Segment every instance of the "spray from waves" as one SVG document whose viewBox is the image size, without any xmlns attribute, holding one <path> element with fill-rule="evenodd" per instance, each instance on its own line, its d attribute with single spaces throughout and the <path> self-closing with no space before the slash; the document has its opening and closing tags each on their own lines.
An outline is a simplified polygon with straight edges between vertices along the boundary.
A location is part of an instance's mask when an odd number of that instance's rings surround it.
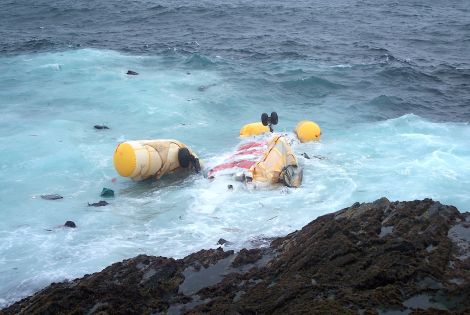
<svg viewBox="0 0 470 315">
<path fill-rule="evenodd" d="M 363 117 L 367 121 L 378 121 L 392 119 L 398 115 L 401 116 L 411 112 L 430 110 L 429 107 L 416 103 L 412 103 L 402 98 L 393 96 L 381 95 L 369 101 L 362 103 L 354 104 L 349 107 L 350 110 L 355 112 L 356 117 Z"/>
<path fill-rule="evenodd" d="M 192 68 L 201 69 L 206 69 L 216 64 L 215 62 L 204 56 L 202 56 L 198 54 L 193 54 L 188 58 L 186 59 L 184 63 L 188 66 Z"/>
<path fill-rule="evenodd" d="M 392 199 L 406 199 L 431 197 L 455 205 L 463 210 L 468 209 L 468 197 L 461 199 L 462 188 L 468 185 L 468 162 L 464 159 L 470 151 L 465 144 L 465 138 L 469 136 L 470 129 L 468 124 L 444 124 L 432 123 L 422 119 L 417 116 L 408 114 L 398 118 L 365 125 L 356 125 L 340 132 L 334 139 L 325 134 L 322 142 L 322 150 L 316 151 L 324 156 L 330 156 L 351 173 L 358 188 L 353 195 L 353 199 L 364 200 L 363 196 L 374 191 L 375 196 L 386 196 Z M 450 195 L 459 196 L 457 200 L 449 197 Z M 439 182 L 440 188 L 436 189 Z"/>
<path fill-rule="evenodd" d="M 307 91 L 316 89 L 333 90 L 345 87 L 340 84 L 337 84 L 322 78 L 316 77 L 311 75 L 310 77 L 282 82 L 281 85 L 293 90 L 298 91 Z"/>
</svg>

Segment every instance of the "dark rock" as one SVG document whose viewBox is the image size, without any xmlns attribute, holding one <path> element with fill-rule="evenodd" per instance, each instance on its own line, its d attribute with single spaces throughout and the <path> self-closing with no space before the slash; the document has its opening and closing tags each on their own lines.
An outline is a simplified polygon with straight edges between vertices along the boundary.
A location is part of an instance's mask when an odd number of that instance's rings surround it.
<svg viewBox="0 0 470 315">
<path fill-rule="evenodd" d="M 222 238 L 220 238 L 217 243 L 219 245 L 224 245 L 224 244 L 228 246 L 232 244 L 232 242 L 230 242 Z"/>
<path fill-rule="evenodd" d="M 261 249 L 254 249 L 248 250 L 246 249 L 242 249 L 237 255 L 233 262 L 232 261 L 232 266 L 237 267 L 244 265 L 251 264 L 257 261 L 262 258 L 262 253 Z"/>
<path fill-rule="evenodd" d="M 308 154 L 304 152 L 304 153 L 301 154 L 304 158 L 309 159 L 310 159 L 309 155 Z"/>
<path fill-rule="evenodd" d="M 64 225 L 65 227 L 76 228 L 76 224 L 72 221 L 66 221 Z"/>
<path fill-rule="evenodd" d="M 392 311 L 417 314 L 470 313 L 470 257 L 469 216 L 460 214 L 455 207 L 438 204 L 430 199 L 407 202 L 391 202 L 383 198 L 373 203 L 362 203 L 318 218 L 298 231 L 273 240 L 269 248 L 242 250 L 237 254 L 221 249 L 200 251 L 178 260 L 143 255 L 112 265 L 100 272 L 67 282 L 53 284 L 39 292 L 2 310 L 2 314 L 49 314 L 62 313 L 139 314 L 162 313 L 207 314 L 374 314 Z"/>
<path fill-rule="evenodd" d="M 224 251 L 221 247 L 215 250 L 201 250 L 197 252 L 183 258 L 183 262 L 188 266 L 192 266 L 198 269 L 202 266 L 202 267 L 207 268 L 211 265 L 215 264 L 219 260 L 226 258 L 234 253 L 233 249 L 229 251 Z"/>
<path fill-rule="evenodd" d="M 233 185 L 230 184 L 227 186 L 228 190 L 233 190 Z"/>
<path fill-rule="evenodd" d="M 109 203 L 105 201 L 102 200 L 96 203 L 88 203 L 88 206 L 99 207 L 108 205 Z"/>
<path fill-rule="evenodd" d="M 100 196 L 103 197 L 114 197 L 114 191 L 112 189 L 104 188 L 103 188 L 101 193 Z"/>
<path fill-rule="evenodd" d="M 134 71 L 130 70 L 128 70 L 126 74 L 129 75 L 138 75 L 138 73 Z"/>
<path fill-rule="evenodd" d="M 8 314 L 86 314 L 93 310 L 102 314 L 140 314 L 149 313 L 150 308 L 157 312 L 164 312 L 171 303 L 179 303 L 184 301 L 184 297 L 178 294 L 178 286 L 184 280 L 181 273 L 182 267 L 181 263 L 171 259 L 160 257 L 152 257 L 141 255 L 129 260 L 113 264 L 100 272 L 85 276 L 81 279 L 76 279 L 70 282 L 54 283 L 40 293 L 15 304 L 1 312 Z M 143 302 L 146 299 L 149 303 Z"/>
<path fill-rule="evenodd" d="M 352 208 L 356 208 L 360 206 L 362 204 L 358 202 L 356 202 L 350 207 Z"/>
<path fill-rule="evenodd" d="M 49 194 L 47 195 L 41 195 L 41 198 L 47 200 L 55 200 L 62 199 L 64 198 L 60 195 L 56 194 Z"/>
<path fill-rule="evenodd" d="M 110 128 L 104 125 L 95 125 L 94 128 L 98 130 L 108 129 Z"/>
</svg>

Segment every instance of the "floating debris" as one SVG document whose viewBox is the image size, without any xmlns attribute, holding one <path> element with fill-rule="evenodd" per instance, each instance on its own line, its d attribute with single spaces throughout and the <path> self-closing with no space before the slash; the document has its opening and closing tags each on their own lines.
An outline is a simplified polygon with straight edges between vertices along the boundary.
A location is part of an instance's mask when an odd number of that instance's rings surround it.
<svg viewBox="0 0 470 315">
<path fill-rule="evenodd" d="M 114 191 L 111 189 L 107 188 L 103 188 L 101 193 L 100 196 L 103 197 L 114 197 Z"/>
</svg>

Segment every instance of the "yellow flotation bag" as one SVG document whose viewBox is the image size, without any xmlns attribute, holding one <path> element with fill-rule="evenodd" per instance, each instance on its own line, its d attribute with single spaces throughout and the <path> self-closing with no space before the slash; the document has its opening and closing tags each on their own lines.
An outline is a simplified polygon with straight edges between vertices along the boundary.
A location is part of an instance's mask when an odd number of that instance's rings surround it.
<svg viewBox="0 0 470 315">
<path fill-rule="evenodd" d="M 188 167 L 186 166 L 181 166 L 179 160 L 179 154 L 181 149 L 187 149 L 194 160 L 189 163 L 195 168 L 194 161 L 199 164 L 198 156 L 193 151 L 180 141 L 172 139 L 159 139 L 157 140 L 145 140 L 127 141 L 118 145 L 115 151 L 113 159 L 115 168 L 120 175 L 125 177 L 129 177 L 136 181 L 140 181 L 154 176 L 158 179 L 164 175 Z"/>
<path fill-rule="evenodd" d="M 262 159 L 251 167 L 250 171 L 252 174 L 253 181 L 269 184 L 274 184 L 282 181 L 290 187 L 300 187 L 302 180 L 302 174 L 300 168 L 298 168 L 298 161 L 286 137 L 280 135 L 276 135 L 270 140 L 268 149 L 264 154 Z M 298 169 L 295 174 L 292 174 L 294 178 L 289 178 L 289 182 L 287 184 L 284 172 L 288 166 Z"/>
<path fill-rule="evenodd" d="M 127 141 L 118 145 L 114 154 L 113 160 L 116 171 L 123 177 L 129 177 L 137 181 L 150 177 L 156 173 L 162 166 L 162 159 L 155 149 L 145 141 Z"/>
<path fill-rule="evenodd" d="M 300 122 L 299 122 L 294 130 L 298 138 L 302 143 L 317 140 L 320 138 L 321 134 L 321 130 L 319 126 L 314 122 L 305 120 Z"/>
<path fill-rule="evenodd" d="M 270 130 L 268 126 L 264 126 L 261 122 L 255 122 L 257 123 L 252 123 L 244 125 L 240 130 L 240 136 L 242 137 L 259 135 L 270 131 Z"/>
</svg>

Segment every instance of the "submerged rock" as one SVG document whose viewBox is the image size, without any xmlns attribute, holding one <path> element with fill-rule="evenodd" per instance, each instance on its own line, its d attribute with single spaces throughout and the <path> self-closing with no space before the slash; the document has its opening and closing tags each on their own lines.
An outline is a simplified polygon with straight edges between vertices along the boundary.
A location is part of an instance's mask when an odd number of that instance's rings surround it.
<svg viewBox="0 0 470 315">
<path fill-rule="evenodd" d="M 105 125 L 94 125 L 94 128 L 98 130 L 109 129 L 109 127 Z"/>
<path fill-rule="evenodd" d="M 211 87 L 216 86 L 216 84 L 210 84 L 208 85 L 202 85 L 198 87 L 198 91 L 203 92 L 207 90 Z"/>
<path fill-rule="evenodd" d="M 102 200 L 96 203 L 88 203 L 88 206 L 99 207 L 108 205 L 109 203 L 105 201 Z"/>
<path fill-rule="evenodd" d="M 63 197 L 61 195 L 57 194 L 49 194 L 47 195 L 41 195 L 41 198 L 47 200 L 54 200 L 63 199 Z"/>
<path fill-rule="evenodd" d="M 134 71 L 130 70 L 128 70 L 126 74 L 129 75 L 138 75 L 138 73 Z"/>
<path fill-rule="evenodd" d="M 69 282 L 55 283 L 43 290 L 2 310 L 4 314 L 82 313 L 121 314 L 135 313 L 142 314 L 159 313 L 166 314 L 331 314 L 424 313 L 441 314 L 470 311 L 470 295 L 469 214 L 461 214 L 455 207 L 442 205 L 429 199 L 409 202 L 392 202 L 384 198 L 371 203 L 356 204 L 340 211 L 319 217 L 301 229 L 284 237 L 274 239 L 268 248 L 242 250 L 238 253 L 221 249 L 199 251 L 179 260 L 141 255 L 112 265 L 100 272 Z"/>
</svg>

